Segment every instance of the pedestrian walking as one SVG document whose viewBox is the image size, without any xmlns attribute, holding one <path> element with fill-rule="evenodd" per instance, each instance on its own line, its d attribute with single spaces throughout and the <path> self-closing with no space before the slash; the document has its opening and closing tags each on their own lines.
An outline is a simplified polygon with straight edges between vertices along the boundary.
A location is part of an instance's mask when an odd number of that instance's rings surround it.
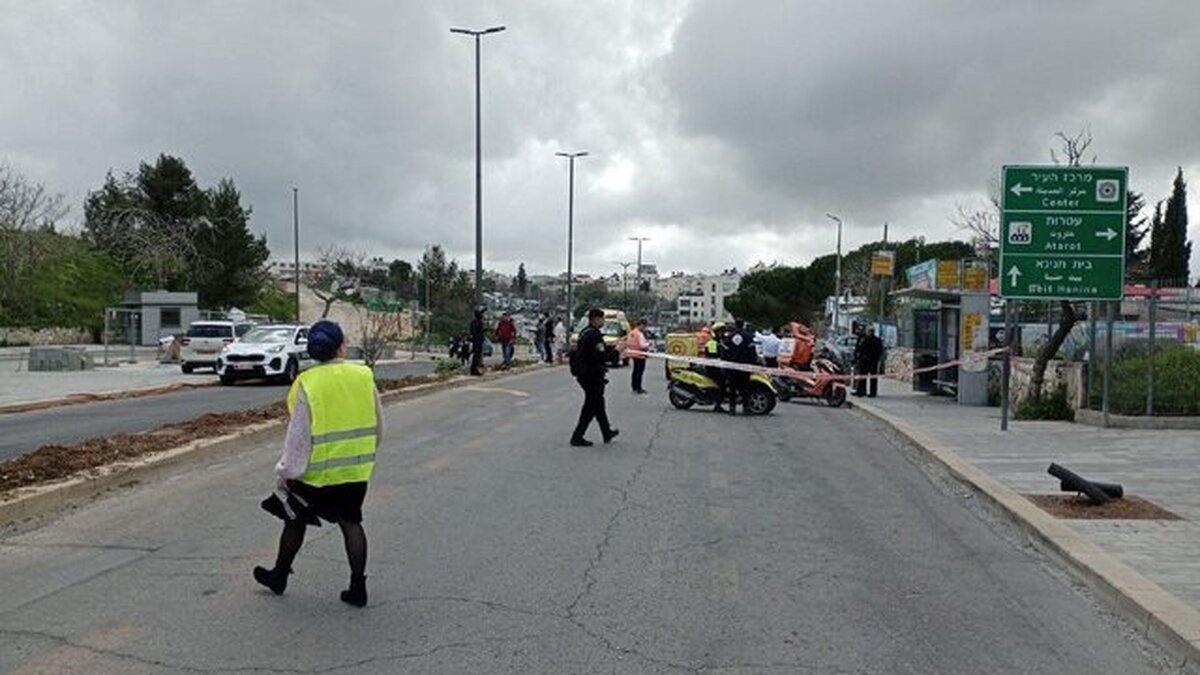
<svg viewBox="0 0 1200 675">
<path fill-rule="evenodd" d="M 570 439 L 570 446 L 585 447 L 594 445 L 584 437 L 593 419 L 598 422 L 604 443 L 609 443 L 619 434 L 619 430 L 611 427 L 606 411 L 604 395 L 604 390 L 607 383 L 607 367 L 603 337 L 599 329 L 604 325 L 604 311 L 593 307 L 588 313 L 588 325 L 581 331 L 571 357 L 571 372 L 585 393 L 577 425 Z"/>
<path fill-rule="evenodd" d="M 254 567 L 254 579 L 277 595 L 284 593 L 295 556 L 303 544 L 308 522 L 318 524 L 317 517 L 340 526 L 351 572 L 349 588 L 340 594 L 343 601 L 360 608 L 367 604 L 366 578 L 367 540 L 362 524 L 362 508 L 382 433 L 383 421 L 382 410 L 372 371 L 366 366 L 344 362 L 346 348 L 342 329 L 332 321 L 320 320 L 309 329 L 307 351 L 320 364 L 299 374 L 286 397 L 290 416 L 281 457 L 274 469 L 287 502 L 279 510 L 288 515 L 292 504 L 304 505 L 303 517 L 285 518 L 274 568 Z"/>
<path fill-rule="evenodd" d="M 474 317 L 469 326 L 469 333 L 471 348 L 471 358 L 470 375 L 475 376 L 479 376 L 483 375 L 482 368 L 483 345 L 485 340 L 483 319 L 484 315 L 484 309 L 478 307 L 474 313 Z"/>
<path fill-rule="evenodd" d="M 626 341 L 627 348 L 642 353 L 647 352 L 651 344 L 644 334 L 647 323 L 646 318 L 639 318 L 629 334 Z M 631 354 L 630 359 L 632 366 L 631 387 L 634 394 L 644 394 L 648 393 L 643 389 L 643 380 L 646 364 L 646 356 L 639 354 Z"/>
<path fill-rule="evenodd" d="M 517 332 L 514 321 L 506 310 L 502 315 L 495 329 L 496 340 L 500 343 L 502 355 L 502 367 L 507 368 L 509 367 L 513 358 Z"/>
</svg>

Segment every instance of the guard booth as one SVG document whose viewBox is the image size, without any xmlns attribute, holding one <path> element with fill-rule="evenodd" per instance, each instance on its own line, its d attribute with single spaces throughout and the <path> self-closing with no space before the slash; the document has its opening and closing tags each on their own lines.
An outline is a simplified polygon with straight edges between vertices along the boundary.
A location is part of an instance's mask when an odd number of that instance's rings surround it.
<svg viewBox="0 0 1200 675">
<path fill-rule="evenodd" d="M 959 403 L 965 405 L 987 405 L 988 395 L 987 359 L 962 360 L 973 353 L 987 351 L 989 344 L 989 295 L 985 293 L 917 288 L 908 288 L 893 292 L 891 296 L 902 302 L 899 331 L 900 345 L 913 349 L 913 368 L 918 371 L 942 364 L 954 364 L 939 369 L 913 373 L 913 390 L 955 396 Z"/>
</svg>

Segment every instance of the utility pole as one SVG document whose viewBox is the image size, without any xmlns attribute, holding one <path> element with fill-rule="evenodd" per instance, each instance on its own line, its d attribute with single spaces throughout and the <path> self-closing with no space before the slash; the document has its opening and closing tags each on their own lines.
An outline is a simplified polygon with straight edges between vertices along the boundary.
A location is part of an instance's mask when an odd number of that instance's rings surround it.
<svg viewBox="0 0 1200 675">
<path fill-rule="evenodd" d="M 300 283 L 301 273 L 299 255 L 299 231 L 298 208 L 298 187 L 292 187 L 293 194 L 294 258 L 295 305 L 295 315 L 297 324 L 301 322 L 300 305 L 301 300 L 300 295 Z"/>
<path fill-rule="evenodd" d="M 573 198 L 574 170 L 575 158 L 589 155 L 587 151 L 570 153 L 566 152 L 555 152 L 556 156 L 567 158 L 569 166 L 568 215 L 567 277 L 567 303 L 568 325 L 574 322 L 573 287 Z"/>
<path fill-rule="evenodd" d="M 837 223 L 837 249 L 835 275 L 835 302 L 833 310 L 833 322 L 832 333 L 836 335 L 839 325 L 839 316 L 841 297 L 841 255 L 842 233 L 842 221 L 838 216 L 828 213 L 824 214 Z"/>
<path fill-rule="evenodd" d="M 476 307 L 482 307 L 482 166 L 481 133 L 480 54 L 481 36 L 506 30 L 506 26 L 496 26 L 487 29 L 477 30 L 454 28 L 449 29 L 453 33 L 469 35 L 474 37 L 475 45 L 475 60 L 476 146 L 476 205 L 475 232 L 476 236 L 475 285 L 474 303 Z"/>
</svg>

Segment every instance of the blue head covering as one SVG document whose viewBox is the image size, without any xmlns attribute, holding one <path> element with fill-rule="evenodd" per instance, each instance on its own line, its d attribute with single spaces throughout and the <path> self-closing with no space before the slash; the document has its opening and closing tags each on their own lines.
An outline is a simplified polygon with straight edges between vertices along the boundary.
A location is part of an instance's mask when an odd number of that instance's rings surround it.
<svg viewBox="0 0 1200 675">
<path fill-rule="evenodd" d="M 313 324 L 309 330 L 307 348 L 309 355 L 317 361 L 324 362 L 331 360 L 335 357 L 344 340 L 344 333 L 338 324 L 332 321 L 322 319 Z"/>
</svg>

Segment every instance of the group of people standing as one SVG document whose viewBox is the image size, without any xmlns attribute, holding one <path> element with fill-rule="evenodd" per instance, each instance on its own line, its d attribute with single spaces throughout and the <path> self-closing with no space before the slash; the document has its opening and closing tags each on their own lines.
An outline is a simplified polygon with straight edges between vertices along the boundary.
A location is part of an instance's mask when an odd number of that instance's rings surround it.
<svg viewBox="0 0 1200 675">
<path fill-rule="evenodd" d="M 546 312 L 535 326 L 534 337 L 534 343 L 541 359 L 547 363 L 562 362 L 567 353 L 568 345 L 568 330 L 566 325 L 560 317 L 555 317 Z"/>
<path fill-rule="evenodd" d="M 758 357 L 753 334 L 741 319 L 735 320 L 733 328 L 729 328 L 722 322 L 714 323 L 704 347 L 705 358 L 722 360 L 744 364 L 758 364 Z M 739 396 L 742 402 L 745 415 L 752 414 L 746 404 L 749 398 L 750 372 L 733 370 L 710 366 L 707 373 L 718 383 L 719 395 L 714 410 L 719 411 L 725 410 L 722 404 L 727 402 L 729 414 L 736 415 Z M 776 364 L 778 353 L 776 347 Z"/>
</svg>

